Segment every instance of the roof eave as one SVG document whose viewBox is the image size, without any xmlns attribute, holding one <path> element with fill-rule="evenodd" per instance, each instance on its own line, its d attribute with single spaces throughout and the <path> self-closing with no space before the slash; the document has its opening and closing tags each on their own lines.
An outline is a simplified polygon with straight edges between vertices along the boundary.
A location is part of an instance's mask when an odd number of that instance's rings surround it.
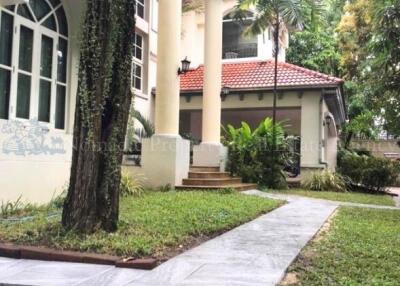
<svg viewBox="0 0 400 286">
<path fill-rule="evenodd" d="M 296 90 L 302 89 L 309 90 L 319 89 L 332 88 L 340 88 L 342 84 L 343 83 L 339 83 L 335 84 L 327 84 L 311 85 L 307 85 L 285 86 L 278 86 L 277 90 L 279 91 Z M 269 86 L 265 87 L 256 87 L 234 88 L 230 89 L 230 93 L 245 92 L 252 92 L 269 91 L 273 91 L 273 87 Z M 202 89 L 185 89 L 180 91 L 181 95 L 188 94 L 202 94 Z"/>
</svg>

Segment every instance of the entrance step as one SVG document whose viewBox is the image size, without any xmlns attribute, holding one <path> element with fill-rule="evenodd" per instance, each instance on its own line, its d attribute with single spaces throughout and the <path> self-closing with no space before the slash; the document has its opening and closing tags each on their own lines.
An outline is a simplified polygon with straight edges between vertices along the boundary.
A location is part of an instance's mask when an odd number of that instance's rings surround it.
<svg viewBox="0 0 400 286">
<path fill-rule="evenodd" d="M 257 188 L 257 184 L 252 184 L 242 183 L 242 179 L 238 177 L 231 177 L 229 172 L 220 172 L 220 167 L 208 166 L 191 166 L 188 178 L 183 180 L 182 185 L 176 187 L 177 189 L 192 190 L 216 190 L 230 188 L 234 189 L 238 191 L 252 190 Z"/>
<path fill-rule="evenodd" d="M 222 186 L 229 185 L 238 184 L 242 183 L 241 178 L 233 178 L 229 177 L 227 178 L 222 178 L 214 179 L 216 178 L 209 179 L 211 178 L 199 179 L 184 179 L 183 181 L 183 185 L 190 186 L 197 185 L 206 186 Z"/>
<path fill-rule="evenodd" d="M 229 178 L 229 173 L 227 172 L 194 172 L 190 171 L 189 174 L 189 179 L 224 179 Z"/>
<path fill-rule="evenodd" d="M 242 183 L 238 184 L 231 184 L 222 186 L 220 185 L 215 186 L 209 185 L 211 186 L 197 185 L 192 185 L 190 186 L 186 185 L 176 186 L 176 189 L 181 190 L 215 190 L 228 189 L 233 189 L 237 191 L 244 191 L 257 189 L 257 185 L 255 184 Z"/>
<path fill-rule="evenodd" d="M 230 176 L 231 175 L 227 172 L 196 172 L 190 171 L 189 174 L 189 179 L 195 179 L 193 178 L 199 179 L 197 178 L 208 179 L 206 178 L 212 179 L 225 178 L 229 178 Z"/>
<path fill-rule="evenodd" d="M 220 168 L 218 167 L 212 167 L 196 166 L 191 166 L 190 169 L 191 172 L 219 172 L 220 170 Z"/>
</svg>

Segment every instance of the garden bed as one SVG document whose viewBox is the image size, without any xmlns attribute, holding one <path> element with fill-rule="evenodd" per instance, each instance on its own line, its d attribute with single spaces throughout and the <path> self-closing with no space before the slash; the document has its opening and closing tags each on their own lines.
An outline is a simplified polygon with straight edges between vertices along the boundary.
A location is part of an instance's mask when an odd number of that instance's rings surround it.
<svg viewBox="0 0 400 286">
<path fill-rule="evenodd" d="M 347 202 L 365 204 L 379 205 L 388 206 L 395 206 L 395 203 L 391 195 L 375 194 L 370 194 L 351 192 L 339 192 L 317 191 L 312 191 L 301 189 L 291 189 L 289 190 L 266 190 L 269 192 L 278 194 L 282 194 L 295 195 L 327 200 Z"/>
<path fill-rule="evenodd" d="M 0 220 L 0 242 L 17 245 L 46 247 L 55 250 L 65 250 L 108 255 L 134 259 L 152 258 L 162 262 L 182 252 L 274 209 L 280 206 L 282 202 L 244 195 L 238 193 L 208 192 L 194 191 L 196 192 L 146 192 L 142 197 L 127 197 L 121 198 L 119 227 L 117 232 L 111 234 L 100 231 L 87 235 L 64 231 L 60 223 L 60 208 L 58 213 L 53 209 L 40 208 L 40 212 L 32 209 L 33 215 L 28 212 L 22 214 L 30 219 L 18 220 Z"/>
<path fill-rule="evenodd" d="M 400 250 L 398 246 L 400 239 L 400 211 L 394 210 L 381 210 L 361 208 L 340 208 L 337 214 L 322 233 L 303 250 L 294 264 L 290 267 L 287 275 L 281 285 L 366 285 L 399 285 L 400 275 L 398 268 L 400 264 Z"/>
</svg>

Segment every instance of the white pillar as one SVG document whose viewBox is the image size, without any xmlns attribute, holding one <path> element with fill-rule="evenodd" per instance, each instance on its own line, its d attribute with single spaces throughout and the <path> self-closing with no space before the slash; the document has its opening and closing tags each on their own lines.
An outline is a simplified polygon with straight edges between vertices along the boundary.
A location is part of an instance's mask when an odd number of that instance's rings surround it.
<svg viewBox="0 0 400 286">
<path fill-rule="evenodd" d="M 190 157 L 190 141 L 182 139 L 179 135 L 179 113 L 180 83 L 178 74 L 181 58 L 180 52 L 182 8 L 182 0 L 159 0 L 158 31 L 157 70 L 156 98 L 155 111 L 155 135 L 151 138 L 142 140 L 142 162 L 143 170 L 149 186 L 154 187 L 169 185 L 173 187 L 182 183 L 182 179 L 188 176 Z"/>
<path fill-rule="evenodd" d="M 156 134 L 161 135 L 179 135 L 179 101 L 180 85 L 179 76 L 177 72 L 180 65 L 181 57 L 180 49 L 181 43 L 181 38 L 182 0 L 159 0 L 158 38 L 157 57 L 157 78 L 156 89 L 155 112 L 155 124 Z"/>
<path fill-rule="evenodd" d="M 223 167 L 226 156 L 226 150 L 220 142 L 221 131 L 221 99 L 220 95 L 221 91 L 222 63 L 222 49 L 223 27 L 223 0 L 213 0 L 211 1 L 205 1 L 205 30 L 204 79 L 203 102 L 202 131 L 202 144 L 194 149 L 194 165 L 199 166 L 219 166 Z"/>
<path fill-rule="evenodd" d="M 205 1 L 205 35 L 204 60 L 204 83 L 203 98 L 202 139 L 203 143 L 220 143 L 221 108 L 221 97 L 220 99 L 221 87 L 222 59 L 222 52 L 223 22 L 223 0 L 214 0 L 212 1 Z"/>
</svg>

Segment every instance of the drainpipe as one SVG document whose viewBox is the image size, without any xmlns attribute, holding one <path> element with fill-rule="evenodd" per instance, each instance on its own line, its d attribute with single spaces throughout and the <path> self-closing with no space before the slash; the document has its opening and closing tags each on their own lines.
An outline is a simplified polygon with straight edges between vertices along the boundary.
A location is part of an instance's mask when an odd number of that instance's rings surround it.
<svg viewBox="0 0 400 286">
<path fill-rule="evenodd" d="M 320 103 L 319 122 L 319 164 L 324 165 L 326 169 L 327 167 L 328 169 L 328 164 L 327 162 L 323 160 L 323 156 L 322 141 L 323 143 L 322 133 L 324 129 L 323 109 L 324 91 L 325 90 L 322 90 L 320 98 Z M 326 148 L 326 142 L 324 137 L 324 145 Z"/>
</svg>

